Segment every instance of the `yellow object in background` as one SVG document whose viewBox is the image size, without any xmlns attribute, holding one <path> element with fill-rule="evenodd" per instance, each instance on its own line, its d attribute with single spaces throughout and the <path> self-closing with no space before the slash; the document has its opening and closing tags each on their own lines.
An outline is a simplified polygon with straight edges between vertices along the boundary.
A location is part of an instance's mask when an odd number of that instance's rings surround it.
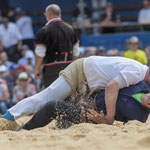
<svg viewBox="0 0 150 150">
<path fill-rule="evenodd" d="M 129 58 L 133 59 L 141 63 L 147 65 L 145 64 L 149 64 L 148 63 L 147 57 L 144 51 L 139 49 L 136 51 L 129 50 L 125 51 L 123 56 Z"/>
</svg>

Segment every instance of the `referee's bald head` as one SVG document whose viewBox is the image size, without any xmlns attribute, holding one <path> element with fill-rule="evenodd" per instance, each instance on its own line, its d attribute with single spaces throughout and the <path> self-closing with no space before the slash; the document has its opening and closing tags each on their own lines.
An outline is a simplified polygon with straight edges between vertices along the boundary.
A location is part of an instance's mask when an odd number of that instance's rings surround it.
<svg viewBox="0 0 150 150">
<path fill-rule="evenodd" d="M 55 4 L 52 4 L 48 6 L 47 5 L 46 12 L 51 13 L 51 15 L 61 17 L 61 10 L 59 6 Z"/>
</svg>

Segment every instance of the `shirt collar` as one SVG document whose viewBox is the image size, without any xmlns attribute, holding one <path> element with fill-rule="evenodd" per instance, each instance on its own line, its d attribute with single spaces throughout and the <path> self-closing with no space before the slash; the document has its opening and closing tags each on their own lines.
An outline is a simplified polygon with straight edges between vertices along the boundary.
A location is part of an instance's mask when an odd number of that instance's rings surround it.
<svg viewBox="0 0 150 150">
<path fill-rule="evenodd" d="M 46 24 L 46 26 L 52 22 L 54 21 L 61 20 L 61 18 L 56 18 L 49 20 Z"/>
</svg>

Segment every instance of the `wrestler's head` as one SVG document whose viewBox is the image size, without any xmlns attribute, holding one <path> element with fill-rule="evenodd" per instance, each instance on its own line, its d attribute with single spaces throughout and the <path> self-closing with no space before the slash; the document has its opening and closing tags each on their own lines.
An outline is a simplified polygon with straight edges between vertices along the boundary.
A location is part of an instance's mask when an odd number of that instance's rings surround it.
<svg viewBox="0 0 150 150">
<path fill-rule="evenodd" d="M 144 106 L 148 108 L 150 108 L 150 93 L 146 94 L 145 94 L 141 96 L 141 101 Z"/>
</svg>

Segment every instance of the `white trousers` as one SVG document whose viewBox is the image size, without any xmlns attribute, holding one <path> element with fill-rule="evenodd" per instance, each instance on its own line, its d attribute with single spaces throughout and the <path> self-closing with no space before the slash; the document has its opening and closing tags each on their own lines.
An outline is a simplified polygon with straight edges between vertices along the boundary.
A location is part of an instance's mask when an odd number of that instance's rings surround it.
<svg viewBox="0 0 150 150">
<path fill-rule="evenodd" d="M 70 86 L 62 75 L 54 81 L 50 86 L 37 94 L 34 95 L 30 97 L 24 99 L 18 103 L 8 110 L 14 117 L 16 119 L 17 119 L 23 116 L 33 113 L 35 113 L 41 108 L 48 102 L 53 100 L 58 101 L 63 100 L 69 96 L 70 94 L 71 96 L 71 88 Z"/>
</svg>

